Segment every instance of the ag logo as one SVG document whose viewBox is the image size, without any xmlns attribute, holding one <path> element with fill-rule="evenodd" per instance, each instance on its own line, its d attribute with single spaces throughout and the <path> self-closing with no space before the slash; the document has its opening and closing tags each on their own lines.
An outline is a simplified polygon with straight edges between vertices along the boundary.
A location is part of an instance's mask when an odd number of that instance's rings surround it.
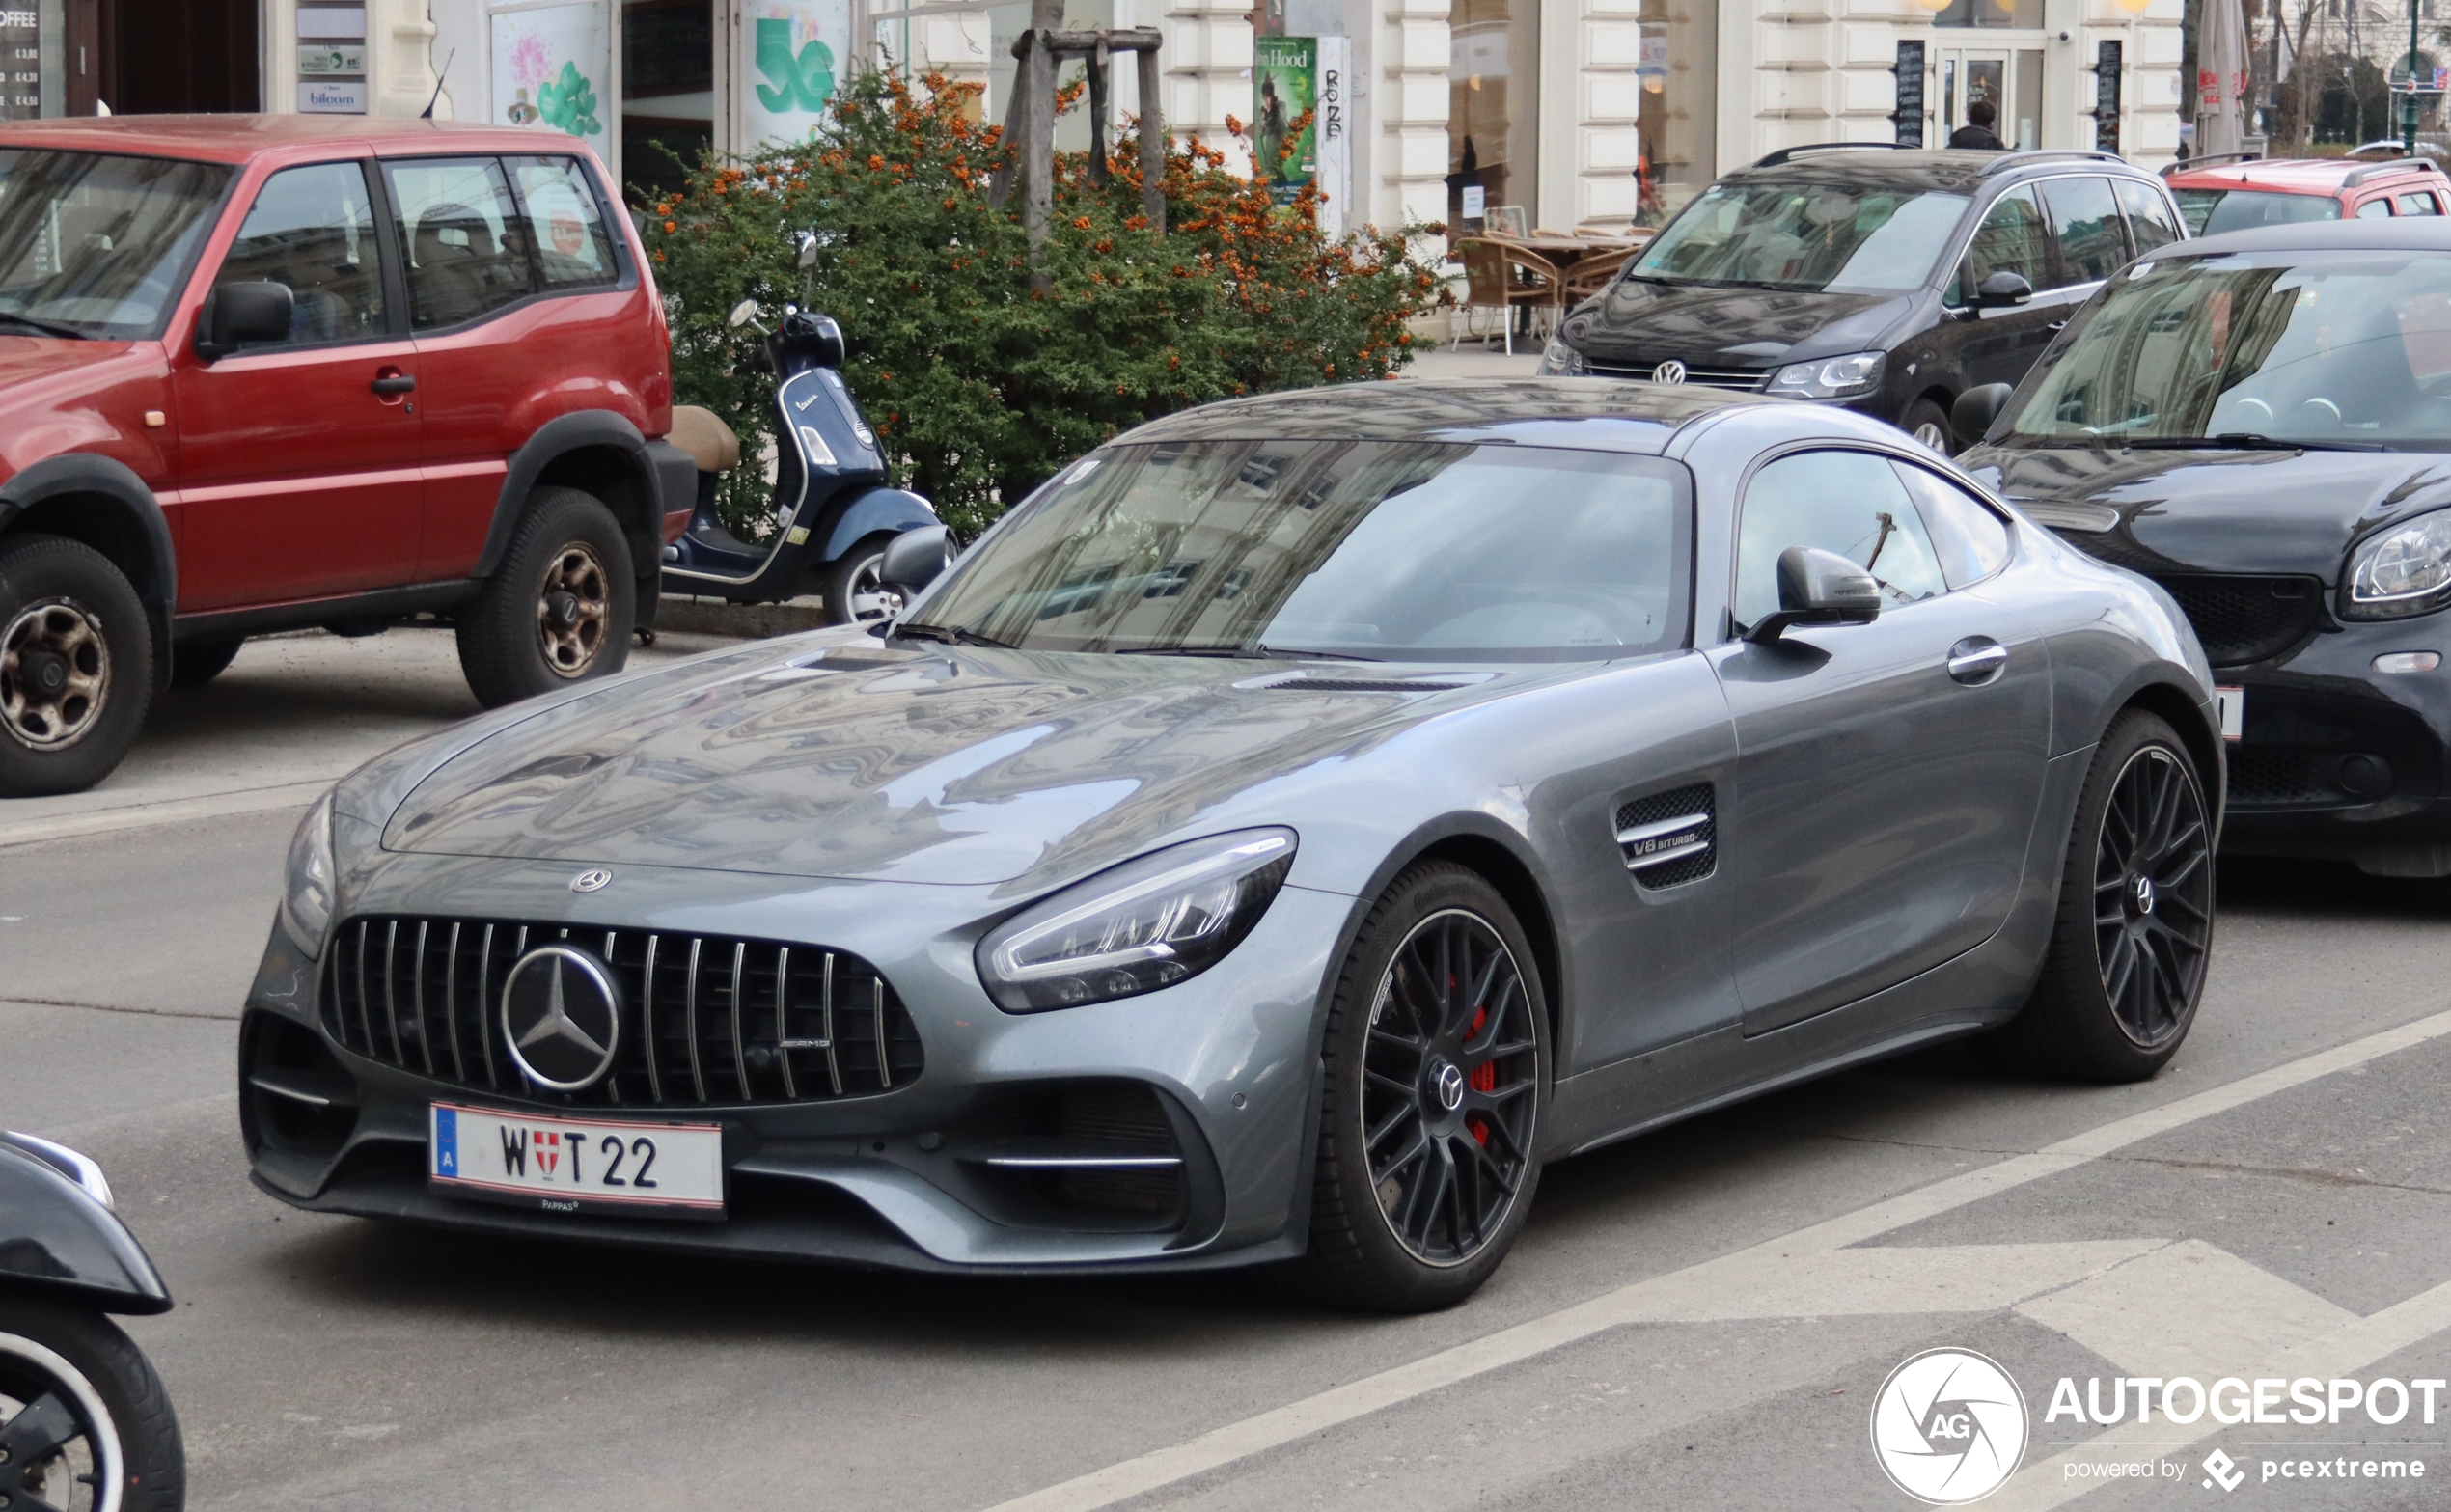
<svg viewBox="0 0 2451 1512">
<path fill-rule="evenodd" d="M 1661 384 L 1683 384 L 1688 378 L 1688 368 L 1680 361 L 1671 359 L 1657 364 L 1651 380 Z"/>
<path fill-rule="evenodd" d="M 1998 1488 L 2019 1466 L 2026 1444 L 2028 1420 L 2022 1393 L 2001 1366 L 1980 1354 L 1955 1349 L 1935 1349 L 1913 1357 L 1890 1374 L 1876 1396 L 1871 1424 L 1873 1446 L 1884 1471 L 1902 1492 L 1934 1505 L 1959 1505 L 1978 1500 Z"/>
</svg>

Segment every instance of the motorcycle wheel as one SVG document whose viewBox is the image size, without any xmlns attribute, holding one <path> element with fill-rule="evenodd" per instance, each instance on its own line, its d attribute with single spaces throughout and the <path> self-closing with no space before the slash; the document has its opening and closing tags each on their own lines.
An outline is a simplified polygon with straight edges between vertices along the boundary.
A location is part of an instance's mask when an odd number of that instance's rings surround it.
<svg viewBox="0 0 2451 1512">
<path fill-rule="evenodd" d="M 840 625 L 872 623 L 899 614 L 903 601 L 902 594 L 883 586 L 881 572 L 885 552 L 895 536 L 891 533 L 879 533 L 864 538 L 823 570 L 819 591 L 827 624 Z"/>
<path fill-rule="evenodd" d="M 97 1313 L 58 1302 L 0 1295 L 0 1494 L 12 1507 L 49 1507 L 64 1512 L 177 1512 L 183 1504 L 183 1453 L 179 1426 L 163 1385 L 139 1349 L 113 1322 Z"/>
</svg>

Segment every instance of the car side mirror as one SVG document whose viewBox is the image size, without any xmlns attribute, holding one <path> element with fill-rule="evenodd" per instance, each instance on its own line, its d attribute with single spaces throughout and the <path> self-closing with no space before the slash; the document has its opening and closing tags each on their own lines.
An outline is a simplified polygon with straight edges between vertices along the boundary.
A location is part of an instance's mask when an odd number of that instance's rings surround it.
<svg viewBox="0 0 2451 1512">
<path fill-rule="evenodd" d="M 214 289 L 207 302 L 195 346 L 198 355 L 208 362 L 236 352 L 245 342 L 286 342 L 292 331 L 293 295 L 290 288 L 275 282 L 252 281 L 224 284 Z"/>
<path fill-rule="evenodd" d="M 1870 573 L 1841 555 L 1818 548 L 1791 547 L 1779 553 L 1776 573 L 1781 609 L 1764 617 L 1744 637 L 1753 645 L 1774 645 L 1788 626 L 1797 624 L 1838 625 L 1867 623 L 1877 618 L 1880 608 L 1879 587 Z"/>
<path fill-rule="evenodd" d="M 2013 393 L 2013 386 L 2006 383 L 1992 383 L 1972 388 L 1958 396 L 1952 406 L 1950 417 L 1951 427 L 1960 448 L 1970 447 L 1982 441 L 2004 409 Z"/>
<path fill-rule="evenodd" d="M 918 528 L 896 536 L 887 547 L 878 569 L 881 586 L 902 594 L 907 603 L 934 581 L 949 567 L 954 554 L 949 530 L 942 525 Z"/>
<path fill-rule="evenodd" d="M 2024 275 L 2002 268 L 1985 277 L 1977 286 L 1975 305 L 1985 309 L 2023 306 L 2031 300 L 2034 290 Z"/>
</svg>

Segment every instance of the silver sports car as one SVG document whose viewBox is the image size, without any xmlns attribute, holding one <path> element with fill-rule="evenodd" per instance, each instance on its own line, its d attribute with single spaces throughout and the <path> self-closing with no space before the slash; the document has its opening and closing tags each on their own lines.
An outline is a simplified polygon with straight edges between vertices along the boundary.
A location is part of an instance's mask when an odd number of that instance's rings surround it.
<svg viewBox="0 0 2451 1512">
<path fill-rule="evenodd" d="M 2196 638 L 2159 588 L 2067 548 L 1890 427 L 1815 404 L 1584 379 L 1363 385 L 1225 402 L 1146 425 L 1069 466 L 960 557 L 896 548 L 895 575 L 917 595 L 895 624 L 761 643 L 504 709 L 392 753 L 344 781 L 305 820 L 241 1036 L 244 1134 L 258 1183 L 297 1206 L 493 1231 L 924 1269 L 1091 1271 L 1284 1262 L 1325 1294 L 1380 1308 L 1430 1308 L 1465 1297 L 1502 1261 L 1546 1162 L 1796 1080 L 1986 1030 L 2024 1063 L 2099 1080 L 2149 1077 L 2189 1031 L 2206 972 L 2223 765 L 2215 694 Z"/>
</svg>

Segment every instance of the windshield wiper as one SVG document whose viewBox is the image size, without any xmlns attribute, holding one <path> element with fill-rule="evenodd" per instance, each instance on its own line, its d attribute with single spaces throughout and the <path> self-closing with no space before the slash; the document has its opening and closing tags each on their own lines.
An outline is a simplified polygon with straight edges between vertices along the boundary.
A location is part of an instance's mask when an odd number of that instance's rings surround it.
<svg viewBox="0 0 2451 1512">
<path fill-rule="evenodd" d="M 2255 450 L 2270 451 L 2290 450 L 2385 452 L 2391 449 L 2378 444 L 2361 442 L 2279 439 L 2258 432 L 2233 431 L 2199 437 L 2147 437 L 2122 441 L 2120 445 L 2131 450 Z"/>
<path fill-rule="evenodd" d="M 892 633 L 898 637 L 934 641 L 943 644 L 963 645 L 995 648 L 1014 648 L 1008 644 L 961 626 L 947 626 L 924 622 L 905 622 L 896 625 Z"/>
<path fill-rule="evenodd" d="M 18 313 L 0 311 L 0 322 L 21 326 L 38 334 L 71 340 L 93 339 L 85 332 L 64 324 L 44 320 Z"/>
</svg>

